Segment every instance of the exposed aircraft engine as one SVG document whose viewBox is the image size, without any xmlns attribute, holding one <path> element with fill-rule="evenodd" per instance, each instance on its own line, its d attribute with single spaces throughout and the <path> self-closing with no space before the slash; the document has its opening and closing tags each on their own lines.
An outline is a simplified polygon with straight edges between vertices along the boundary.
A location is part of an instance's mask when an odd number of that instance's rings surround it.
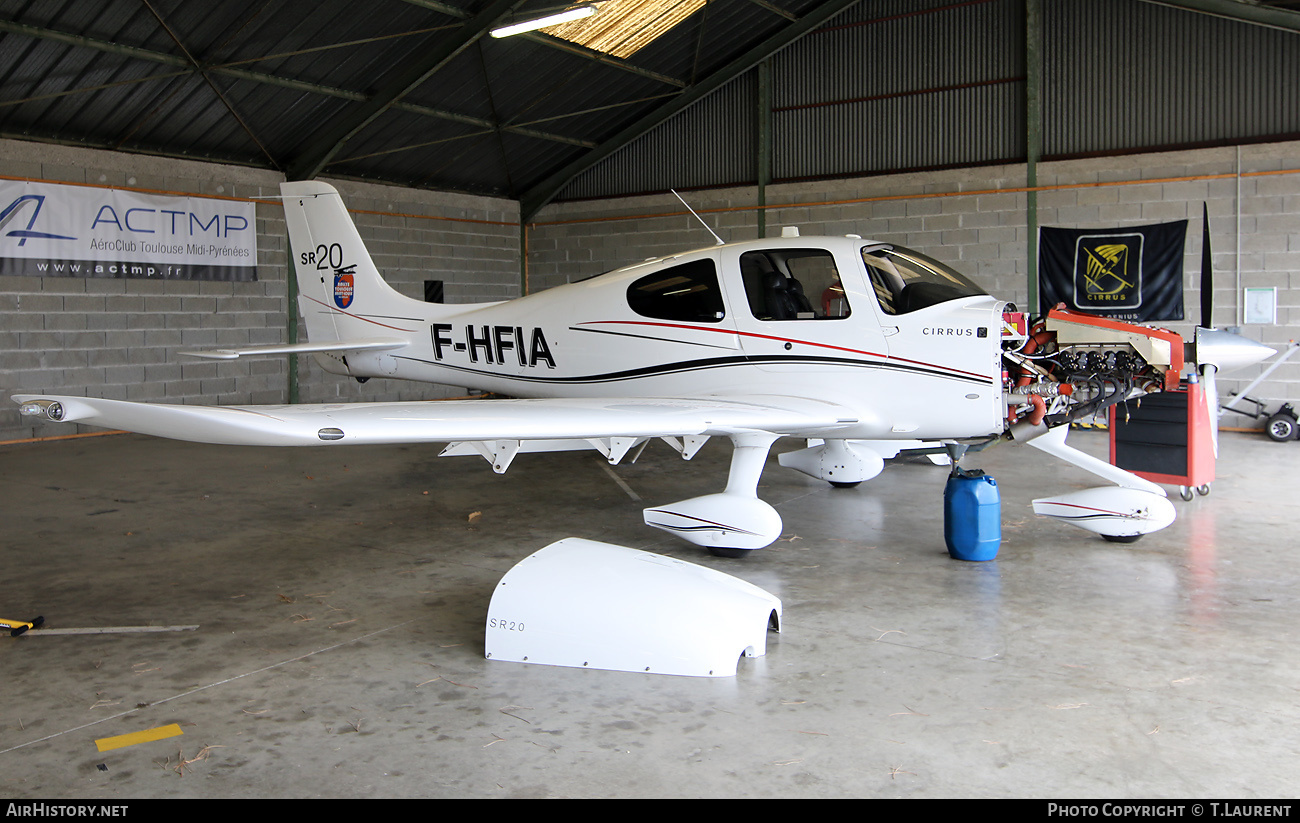
<svg viewBox="0 0 1300 823">
<path fill-rule="evenodd" d="M 1092 488 L 1033 501 L 1035 512 L 1099 534 L 1111 541 L 1127 542 L 1170 525 L 1176 514 L 1160 487 L 1065 445 L 1066 423 L 1105 412 L 1108 407 L 1143 394 L 1177 388 L 1184 362 L 1183 340 L 1172 332 L 1073 313 L 1058 306 L 1021 336 L 1013 334 L 1025 321 L 1008 316 L 1004 336 L 1005 389 L 1008 406 L 1007 425 L 1014 437 L 1117 484 L 1112 487 Z"/>
<path fill-rule="evenodd" d="M 1183 341 L 1176 333 L 1071 312 L 1059 306 L 1029 329 L 1022 314 L 1008 313 L 1003 336 L 1004 389 L 1008 405 L 1007 425 L 1023 421 L 1057 426 L 1104 412 L 1110 406 L 1135 396 L 1176 387 L 1183 364 Z"/>
</svg>

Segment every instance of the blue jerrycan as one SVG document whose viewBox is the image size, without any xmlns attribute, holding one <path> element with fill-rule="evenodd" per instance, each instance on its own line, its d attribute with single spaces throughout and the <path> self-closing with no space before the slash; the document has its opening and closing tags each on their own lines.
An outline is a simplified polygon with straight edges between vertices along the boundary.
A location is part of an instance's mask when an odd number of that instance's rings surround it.
<svg viewBox="0 0 1300 823">
<path fill-rule="evenodd" d="M 966 471 L 954 466 L 946 485 L 944 495 L 944 528 L 945 542 L 952 558 L 969 561 L 985 561 L 994 559 L 1000 546 L 1001 534 L 1000 511 L 1000 496 L 995 479 L 979 470 Z"/>
</svg>

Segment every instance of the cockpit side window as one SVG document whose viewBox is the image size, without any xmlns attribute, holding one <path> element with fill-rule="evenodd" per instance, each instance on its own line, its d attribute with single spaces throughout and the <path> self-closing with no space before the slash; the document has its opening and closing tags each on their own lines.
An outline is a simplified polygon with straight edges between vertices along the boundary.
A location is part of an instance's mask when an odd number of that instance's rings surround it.
<svg viewBox="0 0 1300 823">
<path fill-rule="evenodd" d="M 705 258 L 658 271 L 638 279 L 629 286 L 627 296 L 629 307 L 639 315 L 652 318 L 689 322 L 719 322 L 725 317 L 725 311 L 715 265 L 712 259 Z"/>
<path fill-rule="evenodd" d="M 848 317 L 851 311 L 832 253 L 819 249 L 771 249 L 744 253 L 740 259 L 740 267 L 748 301 L 753 316 L 760 320 L 801 320 L 838 319 Z"/>
<path fill-rule="evenodd" d="M 883 311 L 891 315 L 900 315 L 962 297 L 983 295 L 987 293 L 959 273 L 939 262 L 913 251 L 899 247 L 866 247 L 862 252 L 869 279 Z"/>
</svg>

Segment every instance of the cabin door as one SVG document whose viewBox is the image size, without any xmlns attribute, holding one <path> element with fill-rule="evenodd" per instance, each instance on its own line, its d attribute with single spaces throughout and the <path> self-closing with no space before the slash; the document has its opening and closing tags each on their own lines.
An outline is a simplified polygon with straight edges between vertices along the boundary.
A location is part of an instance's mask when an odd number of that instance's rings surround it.
<svg viewBox="0 0 1300 823">
<path fill-rule="evenodd" d="M 730 304 L 743 351 L 761 369 L 776 372 L 828 373 L 868 367 L 888 359 L 888 347 L 873 296 L 867 291 L 861 263 L 854 258 L 840 259 L 830 250 L 802 243 L 785 248 L 775 243 L 770 248 L 744 250 L 740 247 L 724 251 L 723 266 Z"/>
</svg>

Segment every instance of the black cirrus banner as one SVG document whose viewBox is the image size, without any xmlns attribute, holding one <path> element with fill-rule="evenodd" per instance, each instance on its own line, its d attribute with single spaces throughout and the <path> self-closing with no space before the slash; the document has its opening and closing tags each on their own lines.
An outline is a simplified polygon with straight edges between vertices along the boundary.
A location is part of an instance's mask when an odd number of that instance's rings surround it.
<svg viewBox="0 0 1300 823">
<path fill-rule="evenodd" d="M 1073 229 L 1041 227 L 1039 239 L 1039 310 L 1041 314 L 1061 303 L 1068 308 L 1131 322 L 1183 320 L 1183 262 L 1187 220 L 1167 223 L 1117 229 Z"/>
</svg>

